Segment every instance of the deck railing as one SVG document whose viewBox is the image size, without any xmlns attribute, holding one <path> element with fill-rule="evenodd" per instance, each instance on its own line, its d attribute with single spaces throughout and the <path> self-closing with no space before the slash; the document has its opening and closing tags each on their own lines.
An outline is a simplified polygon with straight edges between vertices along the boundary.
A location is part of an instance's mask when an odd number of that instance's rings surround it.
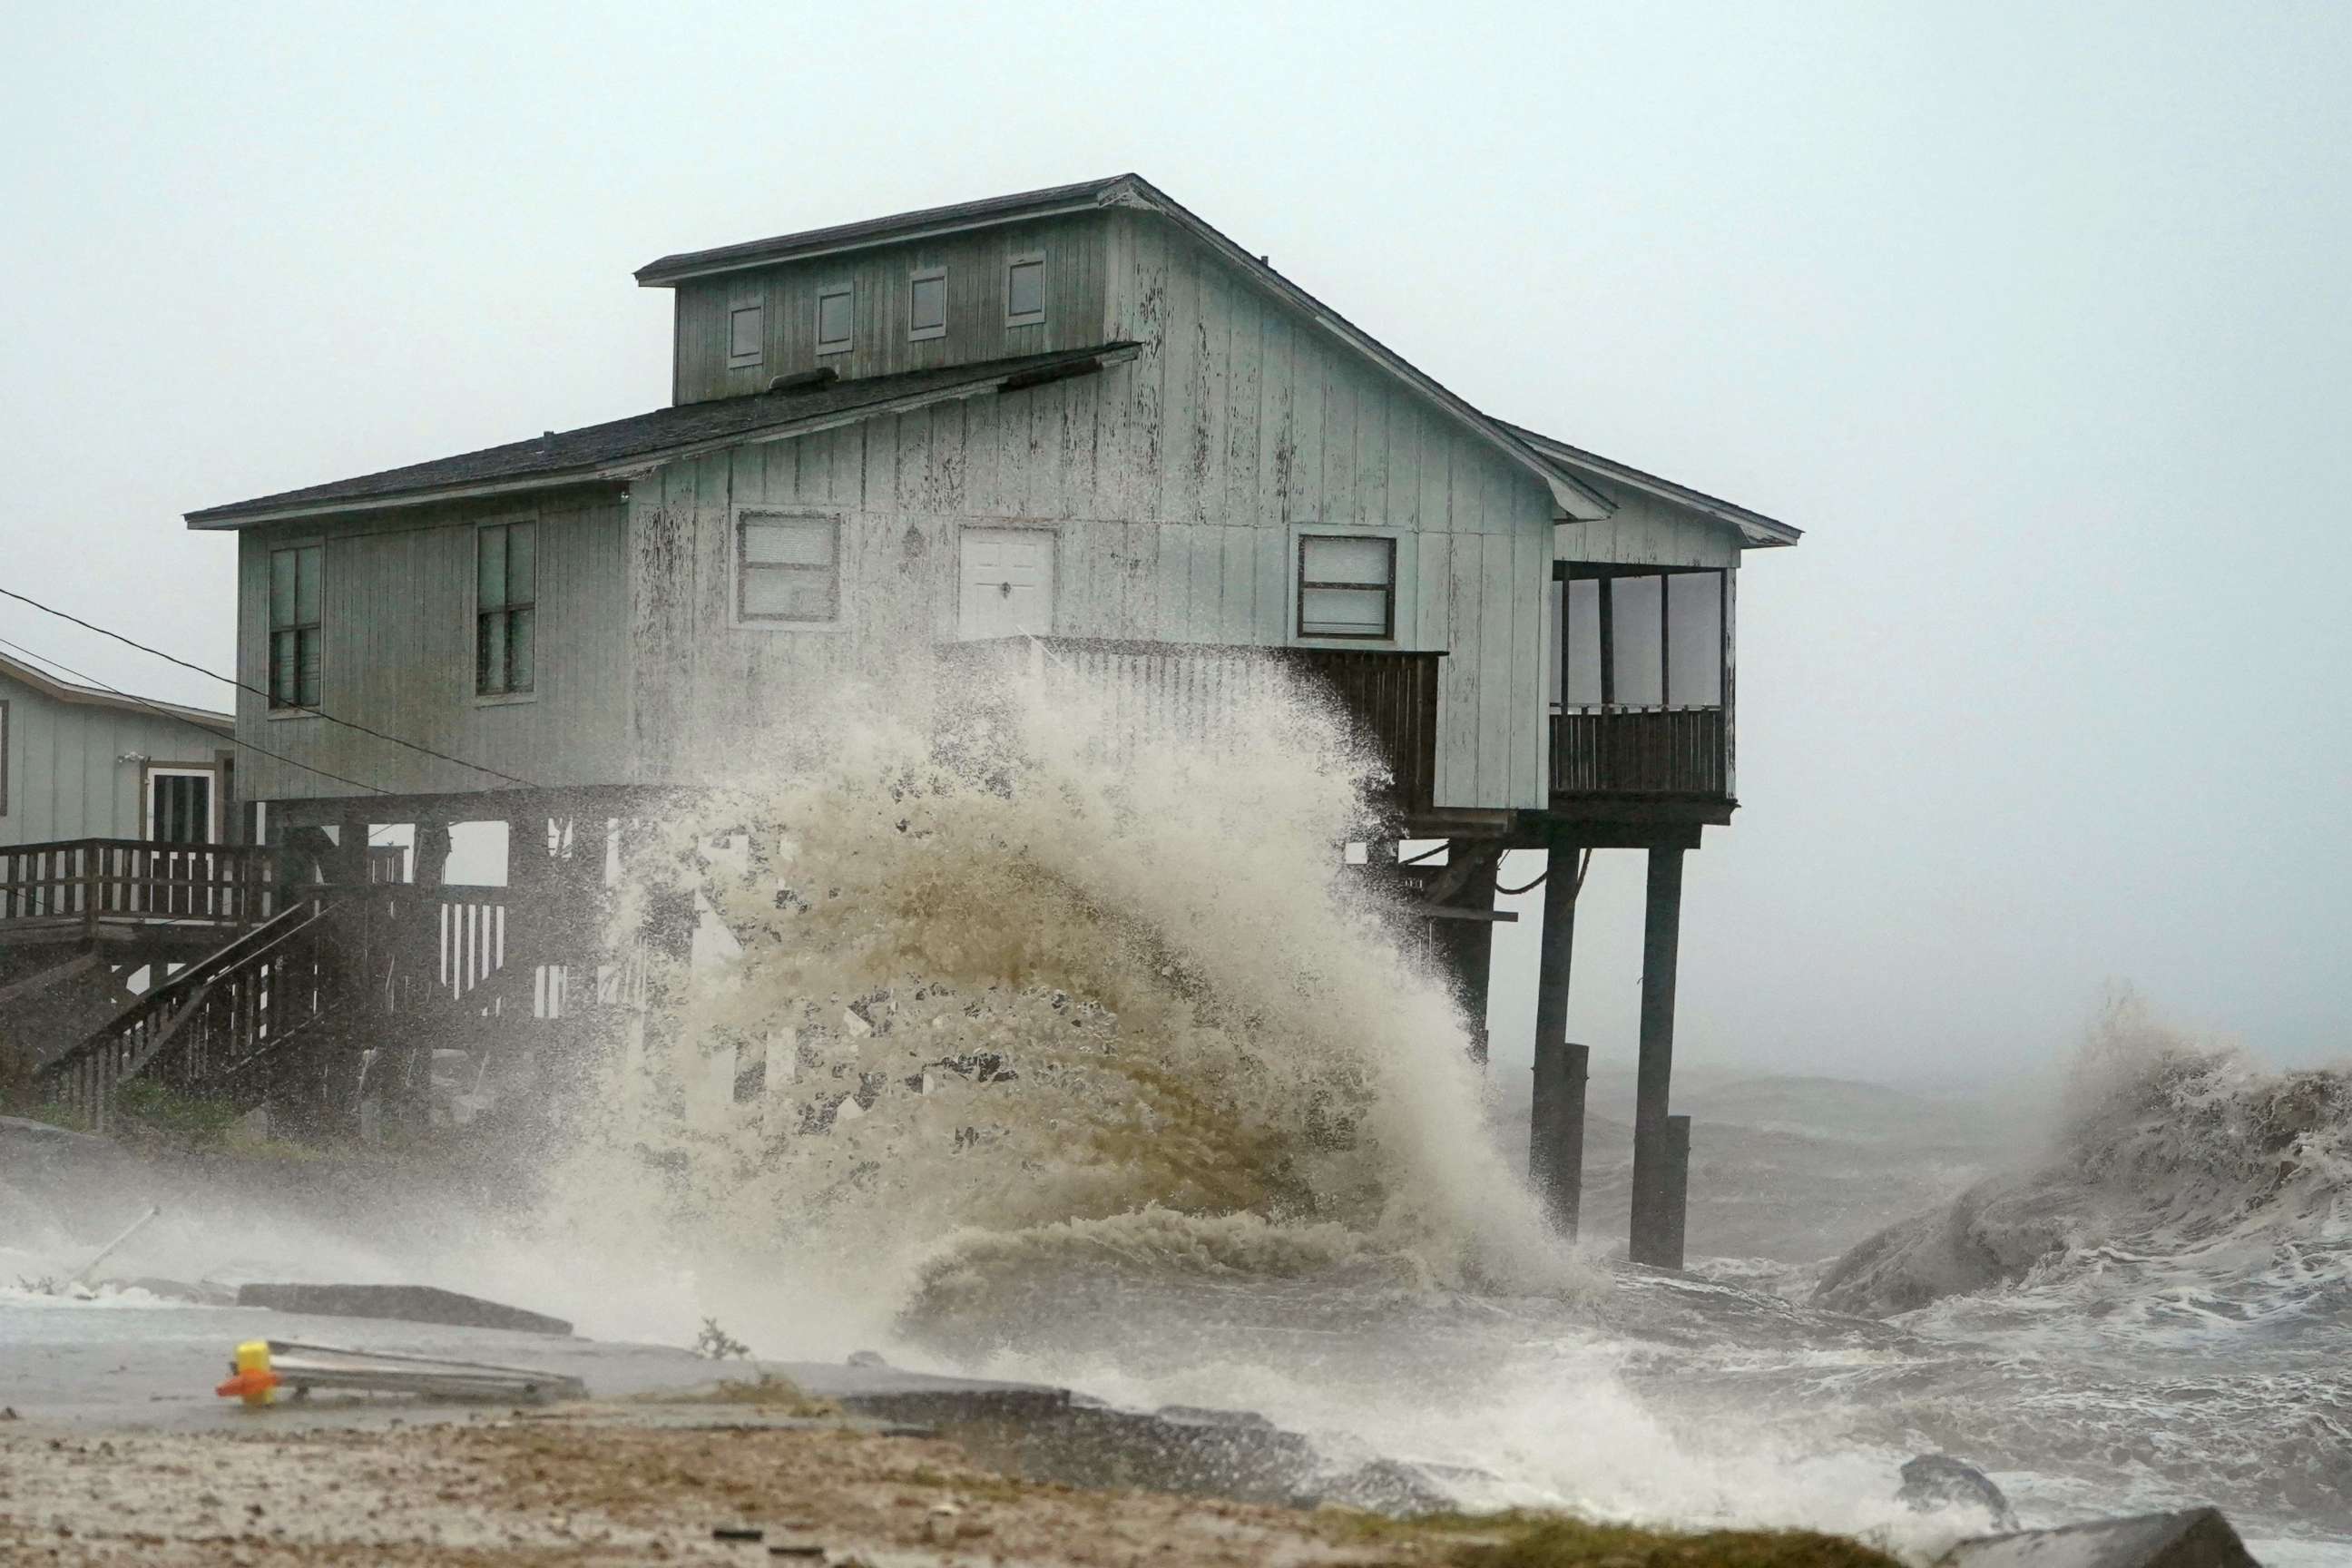
<svg viewBox="0 0 2352 1568">
<path fill-rule="evenodd" d="M 1552 715 L 1551 787 L 1554 795 L 1726 796 L 1728 793 L 1725 713 L 1721 708 L 1657 709 L 1574 709 Z"/>
<path fill-rule="evenodd" d="M 1130 733 L 1209 738 L 1226 718 L 1288 677 L 1325 690 L 1388 769 L 1391 805 L 1406 812 L 1427 810 L 1434 797 L 1439 652 L 1160 643 L 1070 637 L 990 639 L 941 645 L 941 658 L 951 666 L 977 668 L 988 662 L 1031 658 L 1045 676 L 1074 676 L 1113 694 Z"/>
<path fill-rule="evenodd" d="M 238 1090 L 261 1085 L 263 1066 L 284 1050 L 297 1035 L 316 1025 L 336 1003 L 335 973 L 356 911 L 349 900 L 315 896 L 298 900 L 274 918 L 155 985 L 106 1025 L 41 1068 L 37 1076 L 45 1096 L 102 1132 L 110 1129 L 121 1084 L 135 1079 L 232 1103 L 258 1098 Z"/>
<path fill-rule="evenodd" d="M 80 926 L 92 933 L 101 922 L 153 921 L 210 922 L 238 928 L 259 924 L 276 913 L 275 857 L 266 847 L 216 845 L 184 846 L 129 839 L 89 838 L 0 847 L 0 922 L 39 922 Z"/>
</svg>

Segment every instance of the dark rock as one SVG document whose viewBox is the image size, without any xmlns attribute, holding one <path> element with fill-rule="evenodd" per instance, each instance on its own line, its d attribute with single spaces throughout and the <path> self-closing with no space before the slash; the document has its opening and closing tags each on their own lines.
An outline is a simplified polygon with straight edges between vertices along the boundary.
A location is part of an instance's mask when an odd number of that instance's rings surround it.
<svg viewBox="0 0 2352 1568">
<path fill-rule="evenodd" d="M 2020 1523 L 2000 1489 L 1976 1468 L 1947 1455 L 1927 1455 L 1913 1458 L 1901 1468 L 1902 1484 L 1896 1497 L 1916 1511 L 1925 1512 L 1946 1508 L 1969 1508 L 1984 1511 L 1995 1531 L 2015 1531 Z"/>
<path fill-rule="evenodd" d="M 2015 1532 L 1963 1541 L 1938 1560 L 1937 1568 L 2259 1568 L 2220 1510 L 2210 1508 L 2101 1521 L 2053 1530 Z"/>
<path fill-rule="evenodd" d="M 880 1353 L 870 1350 L 861 1350 L 853 1352 L 847 1357 L 845 1364 L 853 1367 L 870 1368 L 887 1368 L 889 1364 Z"/>
<path fill-rule="evenodd" d="M 764 1530 L 759 1527 L 737 1526 L 719 1526 L 712 1528 L 711 1534 L 714 1540 L 723 1542 L 758 1542 L 764 1539 Z"/>
<path fill-rule="evenodd" d="M 362 1318 L 570 1336 L 573 1327 L 569 1321 L 435 1288 L 389 1285 L 248 1284 L 238 1289 L 236 1304 L 310 1315 Z"/>
</svg>

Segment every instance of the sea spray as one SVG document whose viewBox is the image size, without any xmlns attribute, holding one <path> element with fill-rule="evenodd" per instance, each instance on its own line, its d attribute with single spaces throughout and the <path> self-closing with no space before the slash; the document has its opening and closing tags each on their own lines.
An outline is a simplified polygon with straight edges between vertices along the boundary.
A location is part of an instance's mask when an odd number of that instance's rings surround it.
<svg viewBox="0 0 2352 1568">
<path fill-rule="evenodd" d="M 665 910 L 697 910 L 698 963 L 647 947 L 642 1037 L 606 1063 L 604 1082 L 549 1184 L 561 1222 L 604 1251 L 653 1251 L 732 1302 L 741 1329 L 771 1303 L 779 1352 L 805 1342 L 825 1315 L 872 1326 L 903 1311 L 919 1321 L 976 1301 L 990 1273 L 1051 1278 L 1057 1258 L 1284 1277 L 1322 1271 L 1556 1292 L 1591 1285 L 1481 1131 L 1480 1085 L 1457 1003 L 1421 954 L 1412 922 L 1341 866 L 1340 846 L 1373 836 L 1379 771 L 1318 694 L 1263 661 L 1227 679 L 1218 701 L 1139 709 L 1134 689 L 1057 665 L 928 697 L 845 689 L 745 758 L 740 776 L 682 805 L 635 841 L 619 921 L 632 935 Z"/>
</svg>

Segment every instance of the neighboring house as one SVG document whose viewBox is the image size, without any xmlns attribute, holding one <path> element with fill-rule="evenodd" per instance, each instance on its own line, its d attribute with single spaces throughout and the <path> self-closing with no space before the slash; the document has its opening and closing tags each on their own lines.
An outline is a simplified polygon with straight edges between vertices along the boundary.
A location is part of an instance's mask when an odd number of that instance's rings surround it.
<svg viewBox="0 0 2352 1568">
<path fill-rule="evenodd" d="M 228 714 L 137 698 L 60 680 L 28 664 L 0 655 L 0 847 L 89 838 L 137 839 L 194 844 L 231 843 L 236 837 L 234 719 Z"/>
<path fill-rule="evenodd" d="M 1654 927 L 1677 919 L 1680 854 L 1733 813 L 1734 625 L 1742 552 L 1795 542 L 1795 528 L 1482 413 L 1139 177 L 1129 175 L 661 258 L 636 280 L 675 293 L 670 402 L 633 417 L 189 513 L 189 526 L 238 536 L 238 740 L 290 760 L 247 755 L 245 786 L 280 832 L 336 824 L 353 845 L 367 822 L 508 819 L 536 842 L 551 809 L 594 812 L 634 789 L 709 780 L 744 734 L 791 712 L 793 696 L 887 659 L 929 660 L 935 644 L 1027 634 L 1086 647 L 1265 647 L 1338 689 L 1395 767 L 1399 833 L 1455 841 L 1425 890 L 1481 1020 L 1496 861 L 1505 847 L 1650 849 Z M 1671 1037 L 1672 940 L 1644 1030 L 1643 1151 L 1661 1148 L 1665 1082 L 1648 1067 Z M 1569 896 L 1546 919 L 1563 1008 Z M 460 763 L 365 732 L 414 740 Z"/>
<path fill-rule="evenodd" d="M 235 807 L 234 720 L 227 714 L 132 697 L 57 679 L 33 665 L 0 654 L 0 1101 L 8 1098 L 13 1076 L 79 1039 L 132 1001 L 133 986 L 164 965 L 220 942 L 214 886 L 220 854 L 207 847 L 234 842 L 240 818 Z M 118 884 L 93 900 L 91 875 L 113 871 Z M 135 875 L 136 893 L 113 897 Z"/>
</svg>

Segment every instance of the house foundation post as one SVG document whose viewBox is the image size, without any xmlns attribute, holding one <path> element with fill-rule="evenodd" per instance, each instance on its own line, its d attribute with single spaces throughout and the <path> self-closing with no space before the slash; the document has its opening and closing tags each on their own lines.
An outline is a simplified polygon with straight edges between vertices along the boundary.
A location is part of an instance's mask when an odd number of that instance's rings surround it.
<svg viewBox="0 0 2352 1568">
<path fill-rule="evenodd" d="M 1483 1069 L 1488 1059 L 1487 1008 L 1489 1000 L 1494 925 L 1486 919 L 1435 920 L 1433 934 L 1462 1005 L 1470 1035 L 1469 1056 Z M 1496 874 L 1491 868 L 1479 872 L 1451 901 L 1457 907 L 1479 915 L 1492 914 L 1496 898 Z M 1448 842 L 1448 864 L 1455 865 L 1477 850 L 1475 840 L 1454 839 Z"/>
<path fill-rule="evenodd" d="M 1589 1048 L 1567 1042 L 1566 1030 L 1576 900 L 1581 856 L 1579 846 L 1555 842 L 1548 847 L 1534 1037 L 1534 1059 L 1528 1151 L 1529 1181 L 1552 1224 L 1563 1236 L 1574 1237 L 1579 1226 Z"/>
<path fill-rule="evenodd" d="M 1680 1268 L 1683 1252 L 1681 1205 L 1673 1199 L 1686 1180 L 1680 1165 L 1687 1154 L 1686 1128 L 1679 1159 L 1673 1146 L 1669 1114 L 1675 1003 L 1684 850 L 1680 847 L 1654 846 L 1648 849 L 1647 879 L 1629 1255 L 1633 1262 L 1664 1268 Z"/>
</svg>

